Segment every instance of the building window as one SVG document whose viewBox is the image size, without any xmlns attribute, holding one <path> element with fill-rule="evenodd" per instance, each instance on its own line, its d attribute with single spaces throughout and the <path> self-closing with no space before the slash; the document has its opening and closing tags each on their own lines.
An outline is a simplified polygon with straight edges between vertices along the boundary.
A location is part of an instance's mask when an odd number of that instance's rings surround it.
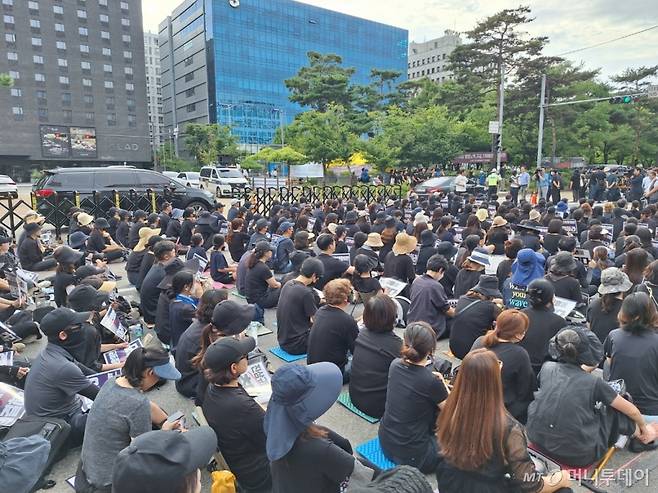
<svg viewBox="0 0 658 493">
<path fill-rule="evenodd" d="M 5 33 L 5 41 L 8 43 L 12 44 L 16 42 L 16 37 L 14 33 Z"/>
<path fill-rule="evenodd" d="M 131 67 L 124 67 L 124 73 L 127 75 L 133 75 L 133 68 Z"/>
<path fill-rule="evenodd" d="M 20 74 L 18 71 L 10 70 L 9 73 L 10 77 L 14 80 L 16 80 L 20 79 Z"/>
<path fill-rule="evenodd" d="M 124 50 L 123 55 L 124 58 L 129 60 L 132 59 L 132 52 L 130 51 L 125 51 Z"/>
<path fill-rule="evenodd" d="M 107 31 L 101 31 L 101 39 L 108 40 L 110 40 L 110 33 Z"/>
<path fill-rule="evenodd" d="M 190 113 L 196 111 L 196 104 L 194 103 L 190 104 L 189 103 L 186 107 L 187 112 Z"/>
<path fill-rule="evenodd" d="M 87 13 L 85 10 L 79 9 L 77 11 L 77 17 L 80 19 L 87 19 Z"/>
<path fill-rule="evenodd" d="M 15 52 L 7 52 L 7 59 L 11 61 L 17 61 L 18 59 L 18 54 Z"/>
<path fill-rule="evenodd" d="M 115 98 L 111 96 L 108 97 L 107 96 L 105 101 L 106 105 L 106 109 L 109 110 L 114 110 L 115 108 Z"/>
<path fill-rule="evenodd" d="M 122 37 L 122 41 L 125 43 L 130 43 L 131 41 L 131 36 L 127 34 L 123 34 Z"/>
<path fill-rule="evenodd" d="M 80 27 L 78 28 L 79 34 L 80 36 L 87 37 L 88 35 L 88 29 L 85 27 Z"/>
<path fill-rule="evenodd" d="M 57 49 L 60 50 L 66 50 L 66 43 L 63 41 L 57 41 L 56 44 Z"/>
<path fill-rule="evenodd" d="M 103 66 L 104 72 L 108 73 L 112 73 L 113 69 L 111 64 L 104 64 Z"/>
<path fill-rule="evenodd" d="M 84 87 L 91 87 L 92 85 L 92 80 L 88 78 L 82 78 L 82 83 Z"/>
<path fill-rule="evenodd" d="M 121 10 L 128 10 L 129 8 L 128 2 L 122 1 L 121 0 L 120 5 Z"/>
<path fill-rule="evenodd" d="M 64 24 L 59 23 L 55 23 L 55 31 L 58 32 L 62 33 L 66 31 L 65 30 Z"/>
<path fill-rule="evenodd" d="M 61 15 L 63 15 L 64 11 L 62 6 L 58 5 L 54 5 L 53 8 L 53 10 L 54 14 Z"/>
<path fill-rule="evenodd" d="M 91 63 L 87 61 L 82 61 L 81 64 L 81 69 L 84 71 L 90 71 L 91 69 Z"/>
<path fill-rule="evenodd" d="M 69 123 L 73 122 L 72 121 L 72 111 L 70 110 L 63 110 L 63 114 L 64 122 Z"/>
<path fill-rule="evenodd" d="M 84 44 L 81 44 L 80 47 L 80 52 L 83 53 L 89 53 L 89 46 Z"/>
<path fill-rule="evenodd" d="M 42 56 L 37 55 L 33 55 L 33 63 L 38 64 L 43 64 L 44 62 L 44 60 Z"/>
<path fill-rule="evenodd" d="M 40 21 L 35 19 L 30 19 L 30 27 L 34 29 L 40 29 Z"/>
<path fill-rule="evenodd" d="M 128 126 L 131 128 L 135 128 L 137 125 L 137 120 L 136 115 L 129 114 L 128 117 Z"/>
<path fill-rule="evenodd" d="M 2 4 L 5 5 L 9 6 L 13 6 L 13 0 L 2 0 Z"/>
<path fill-rule="evenodd" d="M 192 64 L 194 60 L 193 56 L 189 56 L 191 57 L 186 58 L 183 65 L 188 66 Z"/>
<path fill-rule="evenodd" d="M 37 1 L 28 1 L 28 8 L 31 10 L 39 10 L 39 5 Z"/>
<path fill-rule="evenodd" d="M 35 92 L 38 102 L 38 104 L 43 105 L 47 105 L 47 95 L 46 91 L 42 90 L 37 90 L 36 93 Z"/>
<path fill-rule="evenodd" d="M 134 111 L 136 106 L 136 104 L 135 100 L 131 98 L 127 98 L 126 101 L 127 107 L 129 111 Z"/>
<path fill-rule="evenodd" d="M 195 93 L 195 88 L 193 87 L 186 90 L 185 95 L 186 97 L 190 97 L 194 95 Z"/>
<path fill-rule="evenodd" d="M 22 95 L 22 89 L 18 88 L 11 88 L 11 96 L 17 97 L 21 97 Z"/>
<path fill-rule="evenodd" d="M 13 25 L 15 23 L 14 18 L 12 15 L 4 15 L 3 18 L 5 24 L 11 24 Z"/>
<path fill-rule="evenodd" d="M 22 120 L 23 118 L 23 108 L 19 106 L 14 106 L 16 107 L 12 107 L 12 113 L 14 117 L 15 120 Z"/>
<path fill-rule="evenodd" d="M 87 94 L 83 96 L 83 101 L 86 107 L 87 106 L 93 106 L 94 102 L 93 96 Z"/>
<path fill-rule="evenodd" d="M 125 18 L 122 18 L 121 21 L 122 26 L 127 27 L 131 26 L 130 25 L 130 23 L 129 19 Z"/>
<path fill-rule="evenodd" d="M 61 67 L 68 67 L 68 60 L 66 59 L 58 58 L 58 66 Z"/>
<path fill-rule="evenodd" d="M 42 45 L 42 39 L 33 37 L 31 40 L 32 46 L 36 46 L 41 47 Z"/>
<path fill-rule="evenodd" d="M 112 89 L 114 88 L 113 81 L 104 81 L 104 85 L 105 89 Z"/>
<path fill-rule="evenodd" d="M 189 72 L 191 73 L 186 74 L 184 79 L 186 83 L 194 79 L 194 72 Z"/>
<path fill-rule="evenodd" d="M 38 82 L 45 82 L 46 79 L 44 74 L 40 73 L 35 73 L 34 76 L 34 80 Z"/>
<path fill-rule="evenodd" d="M 110 126 L 116 126 L 116 113 L 109 113 L 106 115 L 107 121 L 107 125 Z"/>
<path fill-rule="evenodd" d="M 98 0 L 99 7 L 100 6 L 102 6 L 107 7 L 108 5 L 108 4 L 107 0 Z"/>
<path fill-rule="evenodd" d="M 93 112 L 87 112 L 86 111 L 85 116 L 86 123 L 93 123 L 95 119 L 95 116 Z"/>
<path fill-rule="evenodd" d="M 48 112 L 47 108 L 38 108 L 38 117 L 39 121 L 47 121 L 48 119 Z"/>
<path fill-rule="evenodd" d="M 99 16 L 100 22 L 104 24 L 108 24 L 109 22 L 109 16 L 106 14 L 100 14 Z"/>
<path fill-rule="evenodd" d="M 102 47 L 102 55 L 107 57 L 111 57 L 111 49 L 109 48 L 104 47 L 103 49 Z"/>
<path fill-rule="evenodd" d="M 71 106 L 71 93 L 69 92 L 63 92 L 62 95 L 62 106 Z"/>
</svg>

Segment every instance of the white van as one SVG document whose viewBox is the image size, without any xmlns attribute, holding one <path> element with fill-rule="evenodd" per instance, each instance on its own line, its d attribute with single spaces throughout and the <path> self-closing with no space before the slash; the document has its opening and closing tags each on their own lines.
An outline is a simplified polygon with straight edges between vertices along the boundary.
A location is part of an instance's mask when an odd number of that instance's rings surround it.
<svg viewBox="0 0 658 493">
<path fill-rule="evenodd" d="M 248 182 L 240 169 L 236 168 L 206 166 L 201 169 L 199 179 L 199 185 L 201 189 L 209 191 L 217 197 L 229 197 L 241 192 L 248 186 Z"/>
</svg>

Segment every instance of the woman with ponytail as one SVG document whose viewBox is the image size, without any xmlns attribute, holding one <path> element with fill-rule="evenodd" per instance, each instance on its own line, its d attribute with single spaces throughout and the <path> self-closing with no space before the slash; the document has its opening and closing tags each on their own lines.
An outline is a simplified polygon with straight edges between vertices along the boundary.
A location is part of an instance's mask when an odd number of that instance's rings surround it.
<svg viewBox="0 0 658 493">
<path fill-rule="evenodd" d="M 501 375 L 505 407 L 510 414 L 521 423 L 526 423 L 528 405 L 533 399 L 533 392 L 536 386 L 536 380 L 527 351 L 518 344 L 524 338 L 529 326 L 529 320 L 526 314 L 518 310 L 511 309 L 503 311 L 497 318 L 495 329 L 488 331 L 486 335 L 477 339 L 470 352 L 482 348 L 490 349 L 502 364 L 502 370 Z"/>
<path fill-rule="evenodd" d="M 192 323 L 203 289 L 201 285 L 196 279 L 194 273 L 188 270 L 182 270 L 174 275 L 171 282 L 171 287 L 167 290 L 167 295 L 171 302 L 169 310 L 169 322 L 171 338 L 171 343 L 172 350 L 176 348 L 179 339 L 181 335 Z"/>
<path fill-rule="evenodd" d="M 379 429 L 379 439 L 385 455 L 396 464 L 413 466 L 425 473 L 434 472 L 440 460 L 434 433 L 437 414 L 448 396 L 449 392 L 440 373 L 432 372 L 430 360 L 436 348 L 436 335 L 429 324 L 422 322 L 414 322 L 409 324 L 405 330 L 401 358 L 394 359 L 389 368 L 385 410 Z"/>
<path fill-rule="evenodd" d="M 143 394 L 161 380 L 177 380 L 181 375 L 171 363 L 166 352 L 154 349 L 138 348 L 131 352 L 125 362 L 120 376 L 105 383 L 100 390 L 88 415 L 80 462 L 78 468 L 75 481 L 75 492 L 108 493 L 112 491 L 112 465 L 121 450 L 130 445 L 132 440 L 141 434 L 151 431 L 155 426 L 164 430 L 172 430 L 181 428 L 180 421 L 167 422 L 167 414 Z"/>
<path fill-rule="evenodd" d="M 506 412 L 503 399 L 500 361 L 494 352 L 486 349 L 478 349 L 468 354 L 463 360 L 452 391 L 441 411 L 437 426 L 438 430 L 437 436 L 443 459 L 437 470 L 437 481 L 441 493 L 503 493 L 507 492 L 548 493 L 559 491 L 570 492 L 569 471 L 560 471 L 544 476 L 537 471 L 527 449 L 527 439 L 522 425 Z"/>
</svg>

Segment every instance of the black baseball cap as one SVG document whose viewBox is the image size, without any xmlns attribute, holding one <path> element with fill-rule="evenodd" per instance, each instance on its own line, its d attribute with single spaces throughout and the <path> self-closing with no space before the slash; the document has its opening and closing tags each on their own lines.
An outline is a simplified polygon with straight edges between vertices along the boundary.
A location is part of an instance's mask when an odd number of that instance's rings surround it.
<svg viewBox="0 0 658 493">
<path fill-rule="evenodd" d="M 116 456 L 113 467 L 112 488 L 113 493 L 173 493 L 180 491 L 181 483 L 187 475 L 206 466 L 217 447 L 216 433 L 208 426 L 202 426 L 183 433 L 176 431 L 151 431 L 138 436 Z"/>
<path fill-rule="evenodd" d="M 203 360 L 204 366 L 214 371 L 219 371 L 229 368 L 233 363 L 237 363 L 243 356 L 247 355 L 256 348 L 256 341 L 251 337 L 246 337 L 238 339 L 234 337 L 222 337 L 208 347 Z"/>
<path fill-rule="evenodd" d="M 230 300 L 224 300 L 214 307 L 212 318 L 212 323 L 223 335 L 235 335 L 240 333 L 245 330 L 250 323 L 254 318 L 255 309 L 253 305 L 241 305 L 234 301 Z"/>
<path fill-rule="evenodd" d="M 11 242 L 11 238 L 8 238 L 10 237 L 0 235 L 0 244 L 10 243 Z"/>
<path fill-rule="evenodd" d="M 109 293 L 99 291 L 92 286 L 87 284 L 80 284 L 71 291 L 68 296 L 67 301 L 70 308 L 76 311 L 100 311 L 103 309 L 103 305 L 109 303 Z"/>
<path fill-rule="evenodd" d="M 44 316 L 40 323 L 40 330 L 47 336 L 54 336 L 72 326 L 86 322 L 91 317 L 91 312 L 77 312 L 69 308 L 61 307 L 53 310 Z"/>
</svg>

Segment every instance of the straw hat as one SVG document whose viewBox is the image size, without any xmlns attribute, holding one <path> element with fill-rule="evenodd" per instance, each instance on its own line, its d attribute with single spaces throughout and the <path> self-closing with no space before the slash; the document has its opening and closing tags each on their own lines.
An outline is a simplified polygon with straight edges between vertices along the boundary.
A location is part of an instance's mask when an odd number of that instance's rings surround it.
<svg viewBox="0 0 658 493">
<path fill-rule="evenodd" d="M 485 209 L 478 209 L 475 215 L 476 215 L 477 219 L 481 222 L 485 221 L 489 216 L 488 211 Z"/>
<path fill-rule="evenodd" d="M 433 229 L 430 220 L 431 219 L 422 212 L 420 212 L 415 215 L 414 220 L 414 224 L 413 222 L 414 228 L 417 224 L 423 223 L 427 224 L 429 230 Z"/>
<path fill-rule="evenodd" d="M 529 214 L 529 219 L 532 221 L 538 221 L 541 219 L 541 215 L 540 212 L 535 209 L 533 209 Z"/>
<path fill-rule="evenodd" d="M 160 228 L 154 228 L 142 227 L 139 231 L 139 240 L 137 244 L 133 250 L 138 252 L 143 251 L 147 247 L 148 241 L 150 238 L 160 233 Z"/>
<path fill-rule="evenodd" d="M 493 227 L 500 227 L 504 226 L 508 224 L 508 221 L 506 220 L 501 216 L 497 216 L 493 219 L 492 226 Z"/>
<path fill-rule="evenodd" d="M 416 249 L 417 245 L 417 239 L 413 236 L 411 236 L 404 232 L 400 232 L 396 237 L 395 243 L 392 249 L 395 255 L 407 254 L 412 252 Z"/>
<path fill-rule="evenodd" d="M 368 236 L 367 240 L 364 244 L 370 247 L 383 247 L 384 245 L 382 241 L 381 237 L 379 233 L 369 233 Z"/>
<path fill-rule="evenodd" d="M 78 223 L 83 226 L 89 225 L 94 219 L 94 217 L 89 214 L 88 214 L 84 212 L 78 214 L 77 219 Z"/>
</svg>

